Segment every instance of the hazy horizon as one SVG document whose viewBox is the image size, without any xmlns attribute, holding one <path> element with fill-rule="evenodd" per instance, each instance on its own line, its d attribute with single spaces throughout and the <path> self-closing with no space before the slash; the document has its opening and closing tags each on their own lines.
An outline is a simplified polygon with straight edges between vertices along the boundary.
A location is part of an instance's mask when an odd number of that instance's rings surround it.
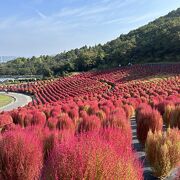
<svg viewBox="0 0 180 180">
<path fill-rule="evenodd" d="M 21 56 L 27 57 L 43 55 L 54 55 L 58 53 L 72 49 L 81 47 L 85 45 L 92 46 L 99 43 L 103 44 L 117 37 L 121 34 L 125 34 L 134 29 L 143 25 L 180 7 L 180 0 L 173 0 L 170 2 L 167 0 L 156 0 L 152 1 L 144 0 L 139 1 L 137 0 L 100 0 L 97 2 L 94 0 L 67 0 L 69 1 L 61 0 L 52 0 L 51 2 L 47 0 L 33 0 L 29 1 L 25 0 L 7 0 L 0 3 L 0 40 L 1 44 L 0 49 L 0 56 L 14 56 L 18 57 Z"/>
</svg>

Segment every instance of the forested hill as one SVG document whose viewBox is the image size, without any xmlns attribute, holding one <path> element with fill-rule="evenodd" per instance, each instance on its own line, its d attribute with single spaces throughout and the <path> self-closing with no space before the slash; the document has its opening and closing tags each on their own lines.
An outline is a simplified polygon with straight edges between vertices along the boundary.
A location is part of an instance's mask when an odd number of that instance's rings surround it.
<svg viewBox="0 0 180 180">
<path fill-rule="evenodd" d="M 76 49 L 58 54 L 55 56 L 44 56 L 28 58 L 19 58 L 4 64 L 0 64 L 0 75 L 6 74 L 13 75 L 18 74 L 22 75 L 27 74 L 42 74 L 45 76 L 58 75 L 63 74 L 67 72 L 78 71 L 86 71 L 94 68 L 98 69 L 99 68 L 116 67 L 120 64 L 124 65 L 130 62 L 134 64 L 136 63 L 165 62 L 180 62 L 180 8 L 175 11 L 171 12 L 165 16 L 161 17 L 154 21 L 148 24 L 137 29 L 132 31 L 125 35 L 121 35 L 118 38 L 103 45 L 98 45 L 93 47 L 89 47 L 85 46 L 79 49 Z"/>
</svg>

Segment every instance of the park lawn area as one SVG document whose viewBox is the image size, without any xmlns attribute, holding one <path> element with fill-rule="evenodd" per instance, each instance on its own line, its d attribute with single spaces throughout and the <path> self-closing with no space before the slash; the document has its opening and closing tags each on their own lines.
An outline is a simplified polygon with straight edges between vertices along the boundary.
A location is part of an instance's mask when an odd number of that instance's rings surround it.
<svg viewBox="0 0 180 180">
<path fill-rule="evenodd" d="M 2 94 L 4 95 L 0 94 L 0 107 L 2 107 L 12 102 L 14 99 L 12 97 Z"/>
</svg>

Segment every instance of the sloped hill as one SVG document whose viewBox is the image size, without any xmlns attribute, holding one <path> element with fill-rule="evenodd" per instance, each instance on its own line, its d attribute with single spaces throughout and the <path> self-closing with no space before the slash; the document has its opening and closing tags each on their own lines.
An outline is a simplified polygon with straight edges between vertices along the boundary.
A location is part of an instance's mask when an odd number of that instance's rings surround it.
<svg viewBox="0 0 180 180">
<path fill-rule="evenodd" d="M 86 71 L 95 68 L 97 69 L 102 68 L 116 67 L 120 64 L 125 65 L 132 61 L 133 64 L 140 63 L 169 62 L 180 62 L 180 7 L 176 10 L 171 12 L 165 16 L 161 17 L 150 23 L 135 30 L 131 31 L 125 35 L 121 35 L 116 39 L 109 42 L 103 45 L 98 45 L 93 47 L 89 47 L 85 46 L 79 49 L 70 50 L 70 51 L 61 53 L 54 56 L 46 56 L 27 58 L 19 58 L 13 61 L 4 64 L 0 64 L 0 75 L 6 74 L 15 75 L 38 74 L 42 74 L 45 76 L 57 75 L 61 75 L 67 72 L 80 71 Z"/>
</svg>

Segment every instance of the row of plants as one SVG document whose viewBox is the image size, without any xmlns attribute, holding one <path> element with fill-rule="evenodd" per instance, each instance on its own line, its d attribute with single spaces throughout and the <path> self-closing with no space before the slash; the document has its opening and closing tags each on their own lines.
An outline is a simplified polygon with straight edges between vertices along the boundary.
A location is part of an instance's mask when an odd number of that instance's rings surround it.
<svg viewBox="0 0 180 180">
<path fill-rule="evenodd" d="M 34 94 L 36 98 L 33 103 L 29 103 L 27 106 L 8 112 L 4 112 L 0 113 L 0 179 L 65 179 L 130 179 L 139 180 L 143 179 L 143 168 L 132 146 L 132 131 L 130 125 L 130 118 L 136 114 L 137 130 L 137 137 L 144 147 L 155 176 L 164 177 L 168 175 L 172 169 L 180 165 L 179 153 L 180 153 L 179 139 L 180 127 L 180 98 L 179 94 L 180 90 L 179 84 L 180 80 L 178 65 L 170 65 L 169 69 L 167 65 L 148 66 L 138 65 L 136 66 L 115 69 L 107 71 L 82 73 L 74 76 L 30 83 L 0 87 L 0 90 L 7 89 L 10 91 L 23 92 Z M 160 74 L 165 74 L 170 73 L 170 76 L 162 77 L 155 81 L 148 81 L 149 77 Z"/>
<path fill-rule="evenodd" d="M 130 97 L 139 98 L 143 97 L 151 99 L 149 98 L 165 95 L 163 96 L 175 95 L 179 94 L 179 84 L 180 78 L 178 74 L 180 70 L 179 64 L 166 65 L 135 65 L 131 67 L 125 67 L 112 70 L 96 72 L 91 72 L 83 73 L 69 77 L 60 78 L 52 80 L 39 81 L 32 83 L 26 83 L 18 85 L 1 86 L 0 90 L 6 89 L 10 91 L 23 92 L 36 95 L 35 96 L 34 104 L 40 104 L 51 103 L 57 101 L 69 101 L 69 99 L 79 96 L 90 96 L 96 94 L 101 95 L 100 99 L 101 98 L 111 99 L 113 96 L 125 98 L 132 98 Z M 147 81 L 147 77 L 152 77 L 163 74 L 171 74 L 171 77 L 161 78 L 155 81 Z M 110 83 L 114 85 L 112 90 Z"/>
<path fill-rule="evenodd" d="M 146 155 L 155 176 L 163 179 L 170 174 L 173 169 L 180 167 L 180 102 L 177 98 L 175 101 L 171 100 L 166 100 L 154 106 L 150 106 L 149 104 L 142 104 L 138 107 L 136 111 L 137 133 L 137 137 L 139 141 L 145 148 Z M 163 126 L 164 123 L 164 128 Z"/>
<path fill-rule="evenodd" d="M 1 113 L 0 118 L 1 135 L 0 142 L 0 175 L 1 179 L 49 179 L 128 179 L 135 179 L 139 180 L 143 179 L 143 174 L 142 165 L 139 161 L 131 145 L 132 141 L 132 135 L 129 118 L 131 117 L 134 111 L 133 107 L 120 101 L 108 101 L 100 102 L 96 101 L 86 102 L 79 101 L 63 105 L 57 104 L 53 106 L 37 106 L 36 108 L 32 106 L 8 112 Z"/>
<path fill-rule="evenodd" d="M 173 128 L 179 128 L 180 121 L 179 116 L 179 101 L 178 97 L 173 99 L 169 97 L 163 101 L 156 104 L 141 103 L 144 102 L 140 99 L 135 102 L 135 98 L 133 102 L 118 99 L 116 100 L 92 101 L 84 100 L 72 101 L 66 104 L 55 103 L 54 105 L 47 104 L 46 106 L 39 105 L 35 107 L 31 106 L 23 108 L 6 113 L 2 113 L 0 116 L 0 126 L 2 135 L 12 131 L 16 131 L 17 128 L 22 129 L 33 129 L 40 128 L 42 132 L 47 131 L 51 133 L 55 133 L 58 138 L 62 139 L 72 137 L 78 137 L 89 132 L 100 132 L 107 129 L 114 129 L 111 131 L 119 131 L 125 138 L 127 143 L 131 146 L 132 140 L 132 134 L 129 119 L 134 114 L 134 110 L 136 107 L 137 137 L 144 147 L 145 147 L 148 159 L 152 156 L 158 156 L 150 163 L 156 176 L 161 177 L 167 176 L 172 169 L 178 166 L 180 161 L 179 156 L 180 149 L 179 142 L 179 130 Z M 167 164 L 163 158 L 165 156 L 161 156 L 161 147 L 166 143 L 171 141 L 171 146 L 166 146 L 168 155 L 169 161 L 173 161 L 166 169 Z M 151 151 L 152 147 L 147 143 L 151 143 L 149 139 L 160 135 L 165 138 L 163 140 L 157 137 L 156 144 L 160 143 L 155 150 Z M 163 133 L 163 122 L 169 127 L 169 126 L 173 129 Z M 168 106 L 174 107 L 171 112 Z M 118 147 L 122 146 L 116 142 Z M 168 118 L 170 123 L 166 123 Z M 169 140 L 169 136 L 173 139 Z M 176 158 L 176 161 L 172 160 Z M 167 135 L 168 133 L 172 135 Z"/>
</svg>

